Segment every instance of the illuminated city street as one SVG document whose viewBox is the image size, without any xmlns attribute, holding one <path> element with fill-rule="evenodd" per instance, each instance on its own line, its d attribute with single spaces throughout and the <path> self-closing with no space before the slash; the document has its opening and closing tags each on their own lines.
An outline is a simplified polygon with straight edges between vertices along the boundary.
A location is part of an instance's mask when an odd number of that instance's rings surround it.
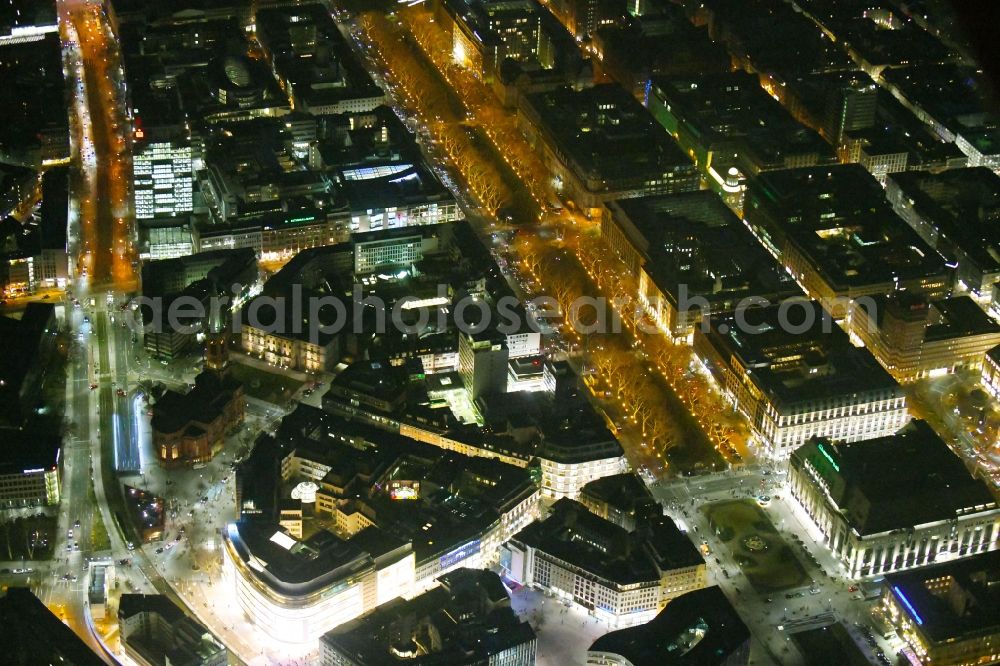
<svg viewBox="0 0 1000 666">
<path fill-rule="evenodd" d="M 1000 535 L 1000 151 L 987 13 L 968 15 L 960 3 L 683 0 L 212 0 L 9 0 L 0 3 L 0 85 L 9 92 L 0 143 L 0 577 L 5 664 L 372 665 L 394 663 L 641 666 L 656 664 L 946 666 L 998 663 Z"/>
</svg>

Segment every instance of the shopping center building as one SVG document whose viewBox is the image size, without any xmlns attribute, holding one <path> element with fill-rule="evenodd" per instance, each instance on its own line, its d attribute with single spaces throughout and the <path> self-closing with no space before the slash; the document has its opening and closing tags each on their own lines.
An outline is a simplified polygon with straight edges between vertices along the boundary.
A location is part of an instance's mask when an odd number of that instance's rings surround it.
<svg viewBox="0 0 1000 666">
<path fill-rule="evenodd" d="M 255 626 L 274 640 L 292 643 L 313 642 L 332 628 L 357 617 L 383 603 L 399 596 L 409 597 L 412 593 L 414 576 L 414 557 L 409 544 L 375 527 L 368 527 L 346 541 L 324 530 L 303 541 L 293 538 L 277 524 L 264 521 L 244 520 L 227 526 L 224 539 L 224 583 L 234 590 L 238 606 Z"/>
</svg>

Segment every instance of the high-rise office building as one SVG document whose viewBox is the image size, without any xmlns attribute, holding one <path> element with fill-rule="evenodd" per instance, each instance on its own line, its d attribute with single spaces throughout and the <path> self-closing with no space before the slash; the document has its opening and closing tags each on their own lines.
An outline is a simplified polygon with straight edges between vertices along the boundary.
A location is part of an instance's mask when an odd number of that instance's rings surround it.
<svg viewBox="0 0 1000 666">
<path fill-rule="evenodd" d="M 459 337 L 459 372 L 470 396 L 474 400 L 483 395 L 505 393 L 507 386 L 507 365 L 509 358 L 509 352 L 503 335 L 490 331 L 479 333 L 465 333 Z"/>
<path fill-rule="evenodd" d="M 877 85 L 868 77 L 845 74 L 829 82 L 829 100 L 826 106 L 827 116 L 824 123 L 824 130 L 832 143 L 839 144 L 845 132 L 853 131 L 871 127 L 875 122 L 877 95 Z"/>
<path fill-rule="evenodd" d="M 183 140 L 171 140 L 146 143 L 137 142 L 133 162 L 135 213 L 137 219 L 145 219 L 189 213 L 193 210 L 193 151 L 190 143 Z"/>
</svg>

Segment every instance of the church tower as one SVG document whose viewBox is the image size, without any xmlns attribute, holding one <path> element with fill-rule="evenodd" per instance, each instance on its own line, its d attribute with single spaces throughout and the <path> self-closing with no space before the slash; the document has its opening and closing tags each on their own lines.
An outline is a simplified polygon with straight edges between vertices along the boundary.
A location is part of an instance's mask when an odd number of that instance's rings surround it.
<svg viewBox="0 0 1000 666">
<path fill-rule="evenodd" d="M 206 341 L 204 363 L 205 369 L 221 374 L 225 369 L 228 363 L 228 329 L 226 319 L 226 315 L 223 311 L 225 305 L 212 303 L 206 335 Z"/>
</svg>

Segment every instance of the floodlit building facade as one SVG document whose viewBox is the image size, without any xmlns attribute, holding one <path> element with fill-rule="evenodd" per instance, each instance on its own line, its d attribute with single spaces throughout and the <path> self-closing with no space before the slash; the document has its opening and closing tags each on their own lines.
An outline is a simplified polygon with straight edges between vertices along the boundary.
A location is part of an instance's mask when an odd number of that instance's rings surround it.
<svg viewBox="0 0 1000 666">
<path fill-rule="evenodd" d="M 314 641 L 324 633 L 398 596 L 408 597 L 413 593 L 414 557 L 409 545 L 371 527 L 345 541 L 324 530 L 305 541 L 295 540 L 275 524 L 262 521 L 243 521 L 228 525 L 224 535 L 223 554 L 224 579 L 241 610 L 261 631 L 277 641 L 299 643 Z"/>
<path fill-rule="evenodd" d="M 886 576 L 881 602 L 881 609 L 907 647 L 904 651 L 921 663 L 948 666 L 994 663 L 1000 660 L 1000 594 L 995 583 L 1000 575 L 1000 553 L 992 552 L 956 561 Z"/>
<path fill-rule="evenodd" d="M 866 349 L 854 347 L 845 333 L 815 301 L 797 301 L 761 308 L 752 308 L 709 318 L 707 326 L 696 327 L 694 338 L 694 351 L 728 398 L 749 420 L 753 435 L 770 457 L 785 460 L 794 449 L 813 437 L 829 437 L 843 441 L 855 441 L 892 435 L 909 420 L 906 397 L 902 389 Z"/>
<path fill-rule="evenodd" d="M 873 297 L 863 306 L 860 301 L 853 306 L 849 330 L 875 357 L 898 382 L 906 382 L 947 373 L 961 368 L 980 369 L 989 350 L 1000 344 L 1000 326 L 991 318 L 968 296 L 963 296 L 932 301 L 903 291 L 888 297 Z"/>
<path fill-rule="evenodd" d="M 668 518 L 661 515 L 648 517 L 643 526 L 632 533 L 588 511 L 586 507 L 572 500 L 562 499 L 554 505 L 552 514 L 543 521 L 536 521 L 512 537 L 501 550 L 501 564 L 507 576 L 519 583 L 536 587 L 591 611 L 614 627 L 631 626 L 649 621 L 672 599 L 706 585 L 705 565 L 703 559 L 688 539 Z"/>
<path fill-rule="evenodd" d="M 988 351 L 984 360 L 981 383 L 994 398 L 1000 396 L 1000 345 Z"/>
<path fill-rule="evenodd" d="M 1000 526 L 1000 510 L 986 485 L 969 474 L 963 463 L 924 421 L 915 421 L 895 435 L 857 443 L 837 443 L 828 438 L 816 438 L 798 448 L 791 456 L 789 468 L 790 493 L 824 536 L 824 543 L 845 567 L 850 577 L 874 576 L 996 550 Z"/>
</svg>

